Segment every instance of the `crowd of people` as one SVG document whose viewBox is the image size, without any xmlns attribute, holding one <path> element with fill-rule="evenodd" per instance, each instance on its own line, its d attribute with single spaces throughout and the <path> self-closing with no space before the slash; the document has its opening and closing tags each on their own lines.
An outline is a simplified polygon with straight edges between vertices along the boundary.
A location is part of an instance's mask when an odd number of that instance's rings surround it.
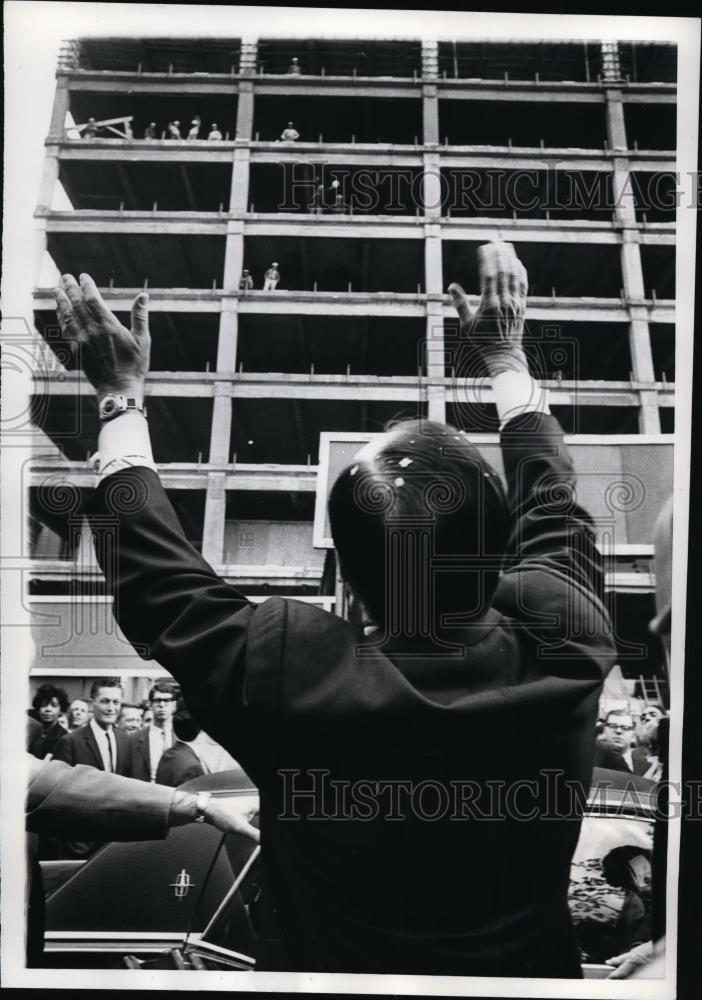
<svg viewBox="0 0 702 1000">
<path fill-rule="evenodd" d="M 124 702 L 121 682 L 117 677 L 96 678 L 91 686 L 89 699 L 78 698 L 70 702 L 64 689 L 52 683 L 43 683 L 36 691 L 28 717 L 28 752 L 40 760 L 54 759 L 72 765 L 86 765 L 103 771 L 162 785 L 176 787 L 195 777 L 238 767 L 234 759 L 195 724 L 184 703 L 177 685 L 169 681 L 155 681 L 146 700 L 139 704 Z M 75 857 L 87 856 L 97 845 L 76 846 L 76 841 L 58 842 L 53 838 L 43 844 L 42 856 Z"/>
<path fill-rule="evenodd" d="M 661 721 L 667 717 L 663 707 L 656 703 L 647 703 L 637 711 L 626 707 L 611 708 L 598 722 L 595 758 L 595 766 L 632 773 L 650 780 L 659 781 L 662 775 L 662 761 L 659 734 Z"/>
</svg>

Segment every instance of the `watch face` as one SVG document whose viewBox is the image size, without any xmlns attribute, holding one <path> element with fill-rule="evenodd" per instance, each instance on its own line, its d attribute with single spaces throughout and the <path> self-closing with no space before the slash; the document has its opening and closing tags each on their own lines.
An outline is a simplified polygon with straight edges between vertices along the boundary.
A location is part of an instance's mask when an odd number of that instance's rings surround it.
<svg viewBox="0 0 702 1000">
<path fill-rule="evenodd" d="M 103 415 L 109 415 L 113 413 L 117 407 L 117 403 L 115 399 L 111 398 L 106 398 L 102 403 L 101 411 Z"/>
</svg>

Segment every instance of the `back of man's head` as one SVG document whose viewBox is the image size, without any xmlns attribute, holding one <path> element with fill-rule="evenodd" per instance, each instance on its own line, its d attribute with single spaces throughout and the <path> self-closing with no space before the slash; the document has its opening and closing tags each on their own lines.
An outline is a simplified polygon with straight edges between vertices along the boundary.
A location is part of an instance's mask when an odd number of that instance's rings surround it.
<svg viewBox="0 0 702 1000">
<path fill-rule="evenodd" d="M 435 629 L 442 615 L 454 613 L 476 621 L 487 609 L 496 586 L 509 535 L 509 511 L 500 478 L 463 433 L 451 426 L 424 420 L 412 420 L 395 425 L 375 443 L 366 446 L 336 480 L 330 494 L 329 511 L 332 534 L 340 562 L 341 573 L 376 625 L 389 625 L 391 607 L 396 608 L 403 602 Z M 414 632 L 418 629 L 407 620 L 406 626 L 395 621 L 392 631 Z M 442 571 L 438 570 L 434 557 L 447 558 Z"/>
<path fill-rule="evenodd" d="M 187 707 L 181 699 L 173 719 L 173 731 L 178 739 L 185 742 L 190 742 L 198 736 L 201 730 L 198 724 L 193 720 Z"/>
</svg>

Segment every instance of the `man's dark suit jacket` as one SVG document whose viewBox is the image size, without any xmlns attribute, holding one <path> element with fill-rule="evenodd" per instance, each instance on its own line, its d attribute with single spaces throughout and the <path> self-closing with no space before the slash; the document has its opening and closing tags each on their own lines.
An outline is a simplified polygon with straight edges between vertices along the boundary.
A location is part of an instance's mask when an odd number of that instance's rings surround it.
<svg viewBox="0 0 702 1000">
<path fill-rule="evenodd" d="M 100 770 L 104 770 L 102 757 L 98 746 L 89 723 L 65 735 L 56 746 L 53 759 L 63 761 L 71 765 L 81 764 L 91 766 Z M 127 775 L 128 752 L 127 741 L 125 734 L 114 728 L 116 759 L 115 773 L 122 775 Z"/>
<path fill-rule="evenodd" d="M 628 773 L 632 773 L 623 755 L 616 750 L 600 740 L 596 740 L 593 766 L 612 770 L 623 771 Z"/>
<path fill-rule="evenodd" d="M 73 765 L 86 765 L 104 772 L 102 756 L 89 723 L 62 737 L 55 749 L 54 760 Z M 92 835 L 87 831 L 92 824 L 86 824 L 86 831 L 81 840 L 58 839 L 58 834 L 53 834 L 51 840 L 43 840 L 40 849 L 42 858 L 77 859 L 87 858 L 101 846 L 101 842 L 87 839 Z M 128 755 L 127 739 L 123 733 L 114 728 L 116 755 L 115 773 L 123 776 L 127 775 Z"/>
<path fill-rule="evenodd" d="M 598 698 L 604 676 L 615 661 L 611 629 L 601 598 L 602 568 L 589 516 L 575 502 L 573 469 L 556 418 L 529 414 L 511 420 L 500 433 L 513 521 L 509 550 L 491 608 L 479 625 L 446 628 L 456 654 L 448 657 L 431 642 L 392 644 L 314 606 L 276 597 L 254 606 L 215 573 L 187 541 L 155 472 L 141 468 L 127 469 L 101 481 L 92 504 L 97 555 L 115 595 L 117 619 L 128 638 L 175 675 L 194 719 L 240 762 L 260 790 L 262 893 L 258 915 L 257 969 L 460 975 L 581 976 L 579 957 L 567 905 L 570 862 L 581 828 L 577 800 L 570 812 L 559 796 L 554 819 L 541 819 L 533 809 L 545 808 L 545 771 L 590 786 Z M 509 784 L 513 801 L 501 806 L 489 781 Z M 106 515 L 119 521 L 119 548 L 113 552 L 114 530 L 100 530 Z M 324 801 L 292 794 L 325 784 Z M 413 798 L 387 801 L 404 787 Z"/>
<path fill-rule="evenodd" d="M 131 777 L 151 782 L 151 768 L 149 738 L 149 731 L 152 727 L 148 726 L 137 732 L 128 735 L 128 762 L 126 774 Z"/>
<path fill-rule="evenodd" d="M 158 764 L 156 775 L 156 784 L 177 787 L 187 781 L 203 775 L 205 771 L 200 760 L 191 748 L 181 741 L 177 741 L 174 745 L 164 752 Z"/>
<path fill-rule="evenodd" d="M 151 782 L 151 771 L 149 745 L 148 726 L 139 731 L 128 735 L 128 763 L 126 773 L 131 777 L 147 782 Z"/>
</svg>

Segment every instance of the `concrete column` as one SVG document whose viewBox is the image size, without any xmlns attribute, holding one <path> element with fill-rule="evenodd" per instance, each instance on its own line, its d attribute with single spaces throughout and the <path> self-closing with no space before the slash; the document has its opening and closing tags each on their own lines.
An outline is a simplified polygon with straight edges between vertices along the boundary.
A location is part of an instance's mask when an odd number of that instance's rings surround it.
<svg viewBox="0 0 702 1000">
<path fill-rule="evenodd" d="M 244 223 L 239 220 L 233 220 L 227 223 L 227 230 L 223 279 L 223 290 L 237 293 L 243 265 L 244 251 Z"/>
<path fill-rule="evenodd" d="M 37 206 L 37 211 L 50 211 L 56 185 L 59 175 L 58 146 L 47 146 L 45 158 L 43 164 Z"/>
<path fill-rule="evenodd" d="M 219 564 L 223 562 L 223 557 L 226 508 L 226 492 L 225 488 L 226 476 L 225 472 L 210 472 L 208 476 L 203 529 L 202 556 L 212 564 Z"/>
<path fill-rule="evenodd" d="M 640 390 L 639 429 L 642 434 L 659 434 L 661 430 L 657 393 L 655 386 L 655 372 L 653 363 L 648 315 L 646 306 L 632 306 L 630 308 L 629 343 L 633 378 L 637 382 L 650 383 L 650 389 Z"/>
<path fill-rule="evenodd" d="M 622 232 L 622 241 L 620 252 L 623 290 L 627 299 L 640 303 L 645 299 L 645 293 L 638 231 L 624 228 Z"/>
<path fill-rule="evenodd" d="M 437 295 L 428 300 L 427 308 L 425 348 L 425 358 L 428 404 L 428 419 L 442 422 L 446 421 L 446 392 L 443 382 L 446 370 L 444 332 L 441 297 Z"/>
<path fill-rule="evenodd" d="M 438 79 L 438 41 L 424 39 L 422 42 L 422 75 L 424 79 Z"/>
<path fill-rule="evenodd" d="M 238 319 L 237 302 L 234 300 L 225 304 L 220 315 L 216 367 L 217 372 L 232 373 L 236 371 L 238 335 Z"/>
<path fill-rule="evenodd" d="M 639 419 L 639 430 L 640 434 L 657 435 L 661 433 L 661 429 L 660 414 L 658 404 L 658 395 L 655 389 L 641 390 L 639 394 L 640 398 Z"/>
<path fill-rule="evenodd" d="M 236 140 L 250 141 L 252 137 L 254 104 L 253 83 L 246 81 L 242 81 L 239 85 L 237 111 L 236 134 Z"/>
<path fill-rule="evenodd" d="M 232 177 L 230 193 L 229 212 L 248 212 L 248 203 L 250 160 L 250 150 L 246 148 L 236 148 L 234 152 L 232 171 Z"/>
<path fill-rule="evenodd" d="M 628 147 L 627 142 L 622 94 L 621 90 L 617 88 L 608 88 L 605 93 L 607 140 L 610 149 L 615 152 L 626 151 Z"/>
<path fill-rule="evenodd" d="M 422 205 L 425 216 L 438 223 L 442 213 L 442 190 L 440 170 L 440 160 L 437 153 L 425 153 L 423 160 L 422 193 Z"/>
<path fill-rule="evenodd" d="M 427 84 L 422 87 L 423 123 L 423 143 L 431 145 L 439 143 L 439 120 L 438 93 L 436 84 Z"/>
<path fill-rule="evenodd" d="M 630 161 L 624 157 L 615 157 L 613 162 L 612 189 L 614 208 L 614 217 L 617 225 L 638 230 L 638 224 L 636 216 L 634 195 L 630 167 Z"/>
<path fill-rule="evenodd" d="M 49 137 L 53 139 L 63 140 L 65 136 L 65 123 L 66 115 L 69 109 L 69 101 L 68 76 L 57 75 L 57 83 L 54 98 L 49 129 Z"/>
<path fill-rule="evenodd" d="M 232 406 L 231 384 L 227 382 L 216 382 L 214 387 L 215 393 L 213 401 L 213 409 L 211 430 L 209 464 L 229 464 L 230 458 Z"/>
<path fill-rule="evenodd" d="M 427 294 L 443 295 L 443 275 L 441 229 L 438 224 L 429 224 L 424 226 L 425 234 L 425 290 Z"/>
<path fill-rule="evenodd" d="M 39 286 L 41 282 L 45 253 L 47 249 L 46 219 L 37 219 L 35 223 L 33 244 L 34 258 L 33 274 L 36 285 Z"/>
<path fill-rule="evenodd" d="M 254 36 L 247 36 L 242 38 L 241 46 L 239 74 L 255 74 L 256 70 L 258 38 Z"/>
</svg>

